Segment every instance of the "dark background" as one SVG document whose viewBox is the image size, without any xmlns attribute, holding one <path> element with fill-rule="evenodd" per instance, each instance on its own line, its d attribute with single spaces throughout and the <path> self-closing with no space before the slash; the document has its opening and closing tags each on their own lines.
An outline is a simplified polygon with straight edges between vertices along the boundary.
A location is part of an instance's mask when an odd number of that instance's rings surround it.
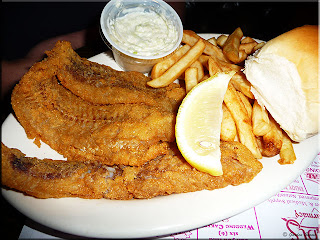
<svg viewBox="0 0 320 240">
<path fill-rule="evenodd" d="M 178 2 L 168 1 L 176 10 L 182 19 L 184 29 L 189 29 L 199 33 L 230 33 L 238 27 L 241 27 L 245 35 L 257 38 L 263 40 L 268 40 L 284 32 L 306 24 L 318 25 L 318 5 L 317 1 L 291 2 L 225 2 L 203 1 Z M 95 46 L 96 49 L 103 51 L 105 48 L 97 32 L 100 14 L 106 2 L 71 2 L 67 3 L 63 2 L 49 3 L 41 2 L 21 3 L 3 2 L 1 9 L 1 46 L 2 58 L 5 60 L 12 60 L 24 57 L 33 46 L 42 41 L 48 38 L 80 30 L 86 28 L 92 29 L 92 33 L 88 36 L 88 45 Z"/>
<path fill-rule="evenodd" d="M 99 35 L 99 21 L 100 13 L 107 2 L 64 2 L 48 3 L 42 2 L 22 3 L 2 2 L 1 11 L 1 50 L 2 60 L 8 60 L 13 61 L 24 57 L 32 47 L 44 40 L 53 37 L 89 28 L 85 47 L 77 51 L 81 57 L 89 57 L 107 50 Z M 169 1 L 181 17 L 185 29 L 189 29 L 199 33 L 232 33 L 237 27 L 241 27 L 245 35 L 266 41 L 284 32 L 306 24 L 318 25 L 318 1 L 290 2 L 227 2 L 199 1 L 177 2 Z M 1 235 L 7 239 L 17 239 L 26 218 L 9 204 L 1 197 L 2 228 L 6 231 Z M 2 101 L 1 120 L 11 111 L 9 97 L 5 97 Z"/>
</svg>

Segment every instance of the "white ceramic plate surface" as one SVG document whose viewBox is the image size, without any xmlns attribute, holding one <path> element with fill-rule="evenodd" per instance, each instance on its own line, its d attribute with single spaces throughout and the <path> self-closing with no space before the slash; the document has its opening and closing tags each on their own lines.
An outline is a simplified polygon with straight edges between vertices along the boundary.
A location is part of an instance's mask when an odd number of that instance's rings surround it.
<svg viewBox="0 0 320 240">
<path fill-rule="evenodd" d="M 71 234 L 89 237 L 108 238 L 136 238 L 167 235 L 201 227 L 224 219 L 240 213 L 268 199 L 280 191 L 296 179 L 311 163 L 319 151 L 319 134 L 302 142 L 294 145 L 297 159 L 293 165 L 280 165 L 277 161 L 280 157 L 262 158 L 263 169 L 250 183 L 237 186 L 229 186 L 225 188 L 211 191 L 206 190 L 190 193 L 169 195 L 146 200 L 128 200 L 122 201 L 118 200 L 69 198 L 53 199 L 38 199 L 10 190 L 1 189 L 3 196 L 16 208 L 25 215 L 37 222 L 54 229 Z M 43 142 L 40 149 L 31 140 L 27 138 L 24 130 L 11 113 L 2 125 L 2 141 L 6 146 L 19 149 L 30 157 L 65 159 Z M 89 59 L 104 64 L 120 70 L 109 53 L 102 53 Z M 205 39 L 217 35 L 213 34 L 201 34 Z"/>
</svg>

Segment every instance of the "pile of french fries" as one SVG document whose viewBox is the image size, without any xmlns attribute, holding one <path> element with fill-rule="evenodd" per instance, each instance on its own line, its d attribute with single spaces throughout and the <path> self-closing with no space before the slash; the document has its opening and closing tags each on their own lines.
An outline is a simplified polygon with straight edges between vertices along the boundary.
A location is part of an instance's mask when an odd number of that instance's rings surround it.
<svg viewBox="0 0 320 240">
<path fill-rule="evenodd" d="M 172 54 L 154 66 L 151 72 L 151 80 L 148 85 L 155 88 L 165 87 L 178 79 L 185 81 L 186 93 L 199 83 L 220 72 L 235 72 L 229 83 L 224 99 L 223 106 L 223 116 L 220 139 L 223 141 L 239 141 L 248 148 L 257 159 L 261 159 L 262 156 L 271 157 L 280 154 L 279 164 L 292 164 L 296 159 L 295 154 L 291 140 L 275 121 L 265 108 L 259 105 L 258 101 L 254 97 L 251 91 L 251 85 L 242 71 L 243 65 L 245 59 L 263 46 L 264 42 L 259 43 L 250 37 L 244 37 L 241 28 L 237 28 L 231 35 L 221 35 L 218 37 L 205 40 L 194 32 L 189 30 L 183 30 L 182 46 Z"/>
</svg>

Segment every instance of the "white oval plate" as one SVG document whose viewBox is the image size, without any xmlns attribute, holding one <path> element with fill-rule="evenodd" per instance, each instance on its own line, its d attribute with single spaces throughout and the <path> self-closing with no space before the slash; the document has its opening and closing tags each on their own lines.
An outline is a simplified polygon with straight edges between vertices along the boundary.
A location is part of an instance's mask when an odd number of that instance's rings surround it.
<svg viewBox="0 0 320 240">
<path fill-rule="evenodd" d="M 283 189 L 298 177 L 311 163 L 319 151 L 319 134 L 298 144 L 293 144 L 297 158 L 293 165 L 280 165 L 277 161 L 280 157 L 262 158 L 263 169 L 250 183 L 237 186 L 229 186 L 225 188 L 211 191 L 206 190 L 190 193 L 169 195 L 146 200 L 117 200 L 68 198 L 54 199 L 38 199 L 10 190 L 2 189 L 2 194 L 12 205 L 29 218 L 51 228 L 71 234 L 89 237 L 108 238 L 136 238 L 167 235 L 197 228 L 216 222 L 240 213 L 268 199 Z M 48 145 L 42 143 L 41 148 L 36 147 L 32 140 L 27 138 L 24 130 L 11 113 L 2 125 L 2 141 L 6 146 L 19 149 L 30 157 L 64 159 L 61 155 L 52 150 Z M 102 53 L 90 59 L 90 60 L 104 64 L 120 70 L 109 53 Z M 201 34 L 205 39 L 218 35 L 212 34 Z"/>
</svg>

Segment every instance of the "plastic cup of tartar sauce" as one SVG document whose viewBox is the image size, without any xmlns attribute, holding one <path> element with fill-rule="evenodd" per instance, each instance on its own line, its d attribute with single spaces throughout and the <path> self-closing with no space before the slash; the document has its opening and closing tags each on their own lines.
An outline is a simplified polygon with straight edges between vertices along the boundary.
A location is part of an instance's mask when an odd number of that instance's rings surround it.
<svg viewBox="0 0 320 240">
<path fill-rule="evenodd" d="M 103 39 L 113 52 L 114 58 L 118 65 L 125 71 L 136 71 L 146 73 L 150 71 L 155 64 L 165 57 L 173 53 L 179 46 L 181 42 L 183 33 L 183 28 L 181 20 L 173 8 L 162 0 L 111 0 L 103 9 L 100 19 L 101 35 Z"/>
</svg>

